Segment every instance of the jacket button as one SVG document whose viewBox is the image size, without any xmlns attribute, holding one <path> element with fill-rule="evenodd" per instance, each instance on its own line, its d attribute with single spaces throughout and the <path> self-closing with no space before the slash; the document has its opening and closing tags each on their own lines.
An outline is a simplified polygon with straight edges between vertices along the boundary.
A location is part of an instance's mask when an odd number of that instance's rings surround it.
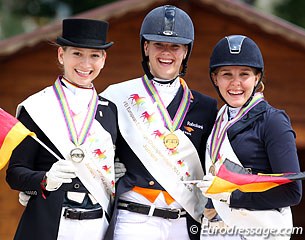
<svg viewBox="0 0 305 240">
<path fill-rule="evenodd" d="M 74 185 L 74 189 L 79 189 L 80 188 L 80 184 L 76 183 Z"/>
<path fill-rule="evenodd" d="M 150 181 L 149 184 L 151 186 L 155 184 L 154 181 Z"/>
</svg>

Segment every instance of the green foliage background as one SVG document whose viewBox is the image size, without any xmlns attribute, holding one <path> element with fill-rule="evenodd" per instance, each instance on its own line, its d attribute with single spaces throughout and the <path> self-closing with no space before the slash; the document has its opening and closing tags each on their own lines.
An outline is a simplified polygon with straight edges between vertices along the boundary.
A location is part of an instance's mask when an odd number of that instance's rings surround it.
<svg viewBox="0 0 305 240">
<path fill-rule="evenodd" d="M 118 0 L 0 0 L 0 40 L 25 32 L 31 31 L 38 27 L 48 23 L 55 19 L 62 19 L 103 5 Z M 272 9 L 261 9 L 261 10 L 270 12 L 290 22 L 305 28 L 305 0 L 279 0 L 273 1 Z M 262 1 L 256 0 L 239 0 L 255 6 Z M 264 0 L 268 2 L 272 0 Z"/>
<path fill-rule="evenodd" d="M 304 28 L 305 28 L 305 1 L 303 0 L 286 0 L 274 6 L 274 13 L 278 16 L 288 21 Z"/>
<path fill-rule="evenodd" d="M 53 20 L 57 18 L 63 18 L 92 9 L 111 2 L 113 2 L 116 0 L 0 0 L 0 40 L 6 38 L 25 32 L 31 31 L 38 27 L 48 23 Z"/>
</svg>

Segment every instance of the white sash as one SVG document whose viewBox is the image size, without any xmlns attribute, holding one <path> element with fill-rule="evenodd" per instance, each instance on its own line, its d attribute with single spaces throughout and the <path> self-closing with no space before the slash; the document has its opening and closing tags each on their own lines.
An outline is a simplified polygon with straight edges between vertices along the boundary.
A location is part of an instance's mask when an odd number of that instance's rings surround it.
<svg viewBox="0 0 305 240">
<path fill-rule="evenodd" d="M 172 152 L 163 145 L 163 137 L 170 132 L 165 126 L 160 114 L 155 103 L 152 102 L 150 97 L 144 87 L 141 79 L 139 78 L 108 87 L 101 95 L 115 103 L 118 109 L 118 113 L 119 127 L 122 135 L 126 141 L 146 168 L 170 195 L 196 220 L 200 222 L 206 200 L 195 185 L 179 183 L 181 180 L 202 179 L 203 175 L 203 171 L 197 151 L 192 143 L 181 130 L 177 130 L 173 133 L 179 138 L 179 146 Z"/>
<path fill-rule="evenodd" d="M 242 209 L 238 209 L 230 208 L 228 204 L 218 201 L 212 199 L 215 209 L 222 219 L 229 227 L 234 228 L 232 227 L 243 229 L 280 229 L 291 229 L 293 225 L 292 220 L 292 216 L 290 207 L 281 208 L 280 211 L 276 210 L 265 210 L 261 211 Z M 226 158 L 242 166 L 242 165 L 233 150 L 226 133 L 225 139 L 222 144 L 220 149 L 219 154 L 221 160 L 216 161 L 215 166 L 217 173 L 219 168 L 222 163 Z M 210 156 L 211 134 L 207 142 L 206 157 L 206 170 L 208 171 L 212 163 Z M 286 235 L 287 236 L 271 236 L 267 239 L 279 239 L 283 240 L 286 239 L 290 239 L 290 237 Z M 227 114 L 224 114 L 224 123 L 222 126 L 229 120 Z M 226 108 L 222 107 L 218 114 L 219 117 Z M 258 236 L 253 236 L 253 238 L 249 236 L 244 236 L 248 239 L 257 239 Z"/>
<path fill-rule="evenodd" d="M 79 147 L 85 152 L 85 157 L 83 161 L 78 163 L 72 161 L 76 169 L 76 175 L 105 211 L 108 211 L 114 191 L 114 147 L 112 143 L 111 135 L 95 120 L 94 120 L 88 137 L 84 144 Z M 31 96 L 23 102 L 17 106 L 17 115 L 18 115 L 22 106 L 24 106 L 34 121 L 61 153 L 65 160 L 71 160 L 70 151 L 76 147 L 70 140 L 67 128 L 58 102 L 55 95 L 52 87 L 47 87 L 47 88 Z"/>
</svg>

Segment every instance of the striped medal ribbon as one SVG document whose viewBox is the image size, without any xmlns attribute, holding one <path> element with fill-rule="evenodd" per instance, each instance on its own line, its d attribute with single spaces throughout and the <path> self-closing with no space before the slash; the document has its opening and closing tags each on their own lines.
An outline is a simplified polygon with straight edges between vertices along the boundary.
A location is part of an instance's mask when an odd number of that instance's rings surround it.
<svg viewBox="0 0 305 240">
<path fill-rule="evenodd" d="M 91 98 L 86 116 L 82 124 L 81 128 L 79 132 L 77 132 L 74 120 L 73 121 L 72 113 L 61 83 L 59 77 L 55 82 L 53 86 L 54 91 L 61 108 L 66 124 L 69 133 L 70 139 L 74 144 L 77 148 L 72 149 L 70 153 L 71 159 L 76 162 L 80 162 L 84 159 L 85 155 L 83 151 L 79 146 L 83 144 L 88 136 L 91 127 L 96 113 L 98 100 L 98 96 L 96 90 L 93 88 L 92 98 Z"/>
<path fill-rule="evenodd" d="M 179 129 L 185 117 L 190 105 L 191 93 L 187 85 L 184 80 L 180 77 L 180 82 L 183 88 L 183 95 L 179 106 L 173 119 L 172 120 L 157 90 L 153 84 L 145 74 L 142 79 L 144 86 L 151 98 L 153 103 L 155 102 L 157 103 L 157 107 L 161 116 L 165 126 L 169 129 L 170 133 L 165 136 L 163 140 L 164 146 L 170 150 L 175 149 L 179 144 L 179 139 L 174 133 L 175 130 Z"/>
</svg>

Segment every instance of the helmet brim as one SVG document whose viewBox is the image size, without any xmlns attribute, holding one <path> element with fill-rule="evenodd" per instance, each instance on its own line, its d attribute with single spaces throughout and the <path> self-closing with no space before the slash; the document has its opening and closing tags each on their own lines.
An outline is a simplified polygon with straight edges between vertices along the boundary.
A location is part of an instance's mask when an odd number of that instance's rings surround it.
<svg viewBox="0 0 305 240">
<path fill-rule="evenodd" d="M 185 38 L 180 37 L 170 36 L 159 35 L 151 34 L 143 34 L 143 36 L 146 40 L 150 41 L 163 42 L 173 43 L 180 44 L 189 44 L 194 40 Z"/>
<path fill-rule="evenodd" d="M 254 68 L 260 71 L 260 72 L 264 72 L 264 70 L 261 66 L 261 65 L 254 64 L 248 63 L 250 64 L 242 63 L 243 64 L 236 62 L 223 62 L 225 63 L 215 64 L 210 65 L 210 70 L 211 72 L 216 71 L 214 70 L 220 67 L 231 66 L 242 66 Z"/>
</svg>

